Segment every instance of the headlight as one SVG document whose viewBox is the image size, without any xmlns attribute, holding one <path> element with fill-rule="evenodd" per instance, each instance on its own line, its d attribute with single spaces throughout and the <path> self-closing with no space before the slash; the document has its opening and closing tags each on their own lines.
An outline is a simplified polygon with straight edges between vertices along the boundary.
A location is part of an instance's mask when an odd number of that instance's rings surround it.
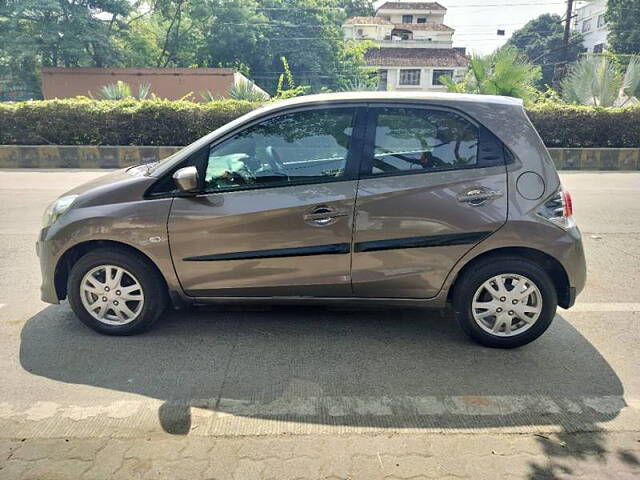
<svg viewBox="0 0 640 480">
<path fill-rule="evenodd" d="M 43 227 L 46 227 L 52 224 L 70 208 L 72 204 L 79 195 L 67 195 L 59 198 L 48 206 L 45 211 L 43 217 Z"/>
</svg>

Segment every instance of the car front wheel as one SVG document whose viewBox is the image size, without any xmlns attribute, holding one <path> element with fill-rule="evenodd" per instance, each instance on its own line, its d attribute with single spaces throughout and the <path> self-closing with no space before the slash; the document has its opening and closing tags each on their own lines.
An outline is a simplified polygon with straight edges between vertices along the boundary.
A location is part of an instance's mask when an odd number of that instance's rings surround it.
<svg viewBox="0 0 640 480">
<path fill-rule="evenodd" d="M 141 332 L 149 328 L 158 318 L 164 309 L 166 294 L 163 281 L 150 263 L 136 254 L 118 250 L 99 249 L 82 256 L 71 270 L 68 281 L 68 294 L 71 307 L 81 321 L 98 332 L 113 335 L 129 335 Z"/>
<path fill-rule="evenodd" d="M 534 340 L 544 333 L 554 318 L 557 306 L 557 295 L 552 281 L 548 274 L 536 264 L 528 260 L 519 258 L 492 258 L 468 270 L 456 285 L 453 298 L 456 317 L 464 331 L 476 341 L 486 346 L 502 348 L 512 348 L 524 345 Z"/>
</svg>

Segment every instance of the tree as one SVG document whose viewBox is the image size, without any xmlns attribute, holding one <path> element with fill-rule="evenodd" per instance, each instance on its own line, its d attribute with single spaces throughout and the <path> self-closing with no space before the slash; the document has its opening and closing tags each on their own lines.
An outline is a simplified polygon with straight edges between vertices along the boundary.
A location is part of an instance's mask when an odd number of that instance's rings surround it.
<svg viewBox="0 0 640 480">
<path fill-rule="evenodd" d="M 589 56 L 583 58 L 572 67 L 569 73 L 562 82 L 562 96 L 565 101 L 576 104 L 601 106 L 605 107 L 620 106 L 630 103 L 638 103 L 637 97 L 640 96 L 640 57 L 635 56 L 631 58 L 623 75 L 620 67 L 606 57 L 596 56 Z"/>
<path fill-rule="evenodd" d="M 368 41 L 349 41 L 340 43 L 338 54 L 338 66 L 336 76 L 336 80 L 337 86 L 333 88 L 340 91 L 368 91 L 377 90 L 379 79 L 377 72 L 377 68 L 367 67 L 365 60 L 365 55 L 368 50 L 379 47 L 372 42 Z"/>
<path fill-rule="evenodd" d="M 0 3 L 0 71 L 9 77 L 9 84 L 14 88 L 39 89 L 39 65 L 59 67 L 95 66 L 99 67 L 112 65 L 117 62 L 119 54 L 114 38 L 118 33 L 120 21 L 129 13 L 131 6 L 127 0 L 5 0 Z"/>
<path fill-rule="evenodd" d="M 361 1 L 347 4 L 338 0 L 217 0 L 220 5 L 216 7 L 209 26 L 203 34 L 205 45 L 198 55 L 198 66 L 217 66 L 240 65 L 246 66 L 246 73 L 262 87 L 277 95 L 277 85 L 281 70 L 281 58 L 286 57 L 290 70 L 300 85 L 309 85 L 312 91 L 339 89 L 345 79 L 358 80 L 366 78 L 368 73 L 364 68 L 364 53 L 369 46 L 344 43 L 341 25 L 346 16 L 346 8 L 359 8 L 367 2 Z"/>
<path fill-rule="evenodd" d="M 119 20 L 129 13 L 131 4 L 126 0 L 9 0 L 0 4 L 0 18 L 4 19 L 2 32 L 3 49 L 15 57 L 21 48 L 26 50 L 27 55 L 37 56 L 43 65 L 72 67 L 90 64 L 99 67 L 112 63 L 117 56 L 117 51 L 114 47 L 113 38 Z"/>
<path fill-rule="evenodd" d="M 371 0 L 341 0 L 341 5 L 344 10 L 346 17 L 353 17 L 358 16 L 367 17 L 374 16 L 375 12 L 375 9 Z"/>
<path fill-rule="evenodd" d="M 254 71 L 265 70 L 269 62 L 270 54 L 262 49 L 265 43 L 265 39 L 269 18 L 259 10 L 259 4 L 253 0 L 209 0 L 206 4 L 205 21 L 202 25 L 201 35 L 202 41 L 196 53 L 196 65 L 205 67 L 229 67 L 238 68 L 247 73 Z"/>
<path fill-rule="evenodd" d="M 341 24 L 346 15 L 337 0 L 260 0 L 259 8 L 268 18 L 260 48 L 268 62 L 261 68 L 252 69 L 252 73 L 258 81 L 262 80 L 268 88 L 273 89 L 277 80 L 277 73 L 280 68 L 281 57 L 285 56 L 293 73 L 300 84 L 310 85 L 315 92 L 323 87 L 333 88 L 337 86 L 337 74 L 342 70 L 340 54 L 343 42 Z"/>
<path fill-rule="evenodd" d="M 467 74 L 461 82 L 455 82 L 447 76 L 440 77 L 440 81 L 452 92 L 510 96 L 528 101 L 533 98 L 535 90 L 534 85 L 541 79 L 540 67 L 532 64 L 514 47 L 506 46 L 487 56 L 472 56 Z"/>
<path fill-rule="evenodd" d="M 608 0 L 606 18 L 609 30 L 608 37 L 608 42 L 612 51 L 619 54 L 636 54 L 640 53 L 640 30 L 638 26 L 640 23 L 640 2 L 637 0 Z"/>
<path fill-rule="evenodd" d="M 551 85 L 553 80 L 555 65 L 565 60 L 564 56 L 563 39 L 564 26 L 560 16 L 553 14 L 544 14 L 530 21 L 520 29 L 513 33 L 507 44 L 515 47 L 525 55 L 530 62 L 541 66 L 542 77 L 535 85 L 542 89 L 546 85 Z M 582 35 L 578 33 L 573 33 L 569 43 L 567 62 L 575 62 L 582 49 Z"/>
<path fill-rule="evenodd" d="M 309 85 L 313 91 L 340 89 L 347 80 L 359 84 L 369 77 L 363 58 L 368 45 L 343 42 L 341 24 L 347 15 L 372 14 L 371 0 L 0 0 L 0 81 L 6 85 L 19 84 L 24 88 L 39 90 L 39 66 L 84 67 L 232 67 L 255 79 L 260 86 L 275 94 L 281 67 L 281 57 L 286 57 L 292 72 L 300 85 Z"/>
</svg>

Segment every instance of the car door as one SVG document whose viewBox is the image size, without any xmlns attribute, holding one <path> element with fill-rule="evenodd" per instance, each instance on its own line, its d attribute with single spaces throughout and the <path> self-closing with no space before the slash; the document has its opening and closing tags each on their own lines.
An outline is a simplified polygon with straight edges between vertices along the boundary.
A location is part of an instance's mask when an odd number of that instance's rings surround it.
<svg viewBox="0 0 640 480">
<path fill-rule="evenodd" d="M 357 106 L 333 106 L 288 111 L 255 121 L 212 145 L 193 163 L 198 166 L 203 189 L 199 195 L 174 198 L 168 224 L 171 252 L 177 275 L 184 291 L 191 296 L 350 296 L 350 250 L 359 156 L 357 134 L 364 126 L 357 127 Z"/>
<path fill-rule="evenodd" d="M 352 265 L 353 294 L 364 297 L 428 298 L 437 294 L 455 263 L 470 249 L 504 224 L 507 217 L 507 183 L 504 146 L 489 131 L 462 113 L 441 107 L 389 105 L 369 108 L 366 134 L 356 208 Z"/>
</svg>

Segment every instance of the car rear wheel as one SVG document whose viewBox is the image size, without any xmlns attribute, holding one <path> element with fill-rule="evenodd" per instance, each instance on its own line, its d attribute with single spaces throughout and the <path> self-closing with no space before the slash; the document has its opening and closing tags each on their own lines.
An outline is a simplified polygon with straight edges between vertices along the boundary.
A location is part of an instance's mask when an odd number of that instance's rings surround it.
<svg viewBox="0 0 640 480">
<path fill-rule="evenodd" d="M 133 253 L 108 249 L 98 249 L 85 255 L 78 260 L 71 270 L 68 281 L 68 295 L 72 309 L 81 321 L 98 332 L 113 335 L 129 335 L 141 332 L 147 329 L 158 319 L 166 304 L 166 291 L 162 279 L 153 266 L 145 259 Z"/>
<path fill-rule="evenodd" d="M 453 297 L 455 315 L 463 330 L 476 341 L 486 346 L 502 348 L 512 348 L 524 345 L 538 338 L 549 326 L 555 315 L 557 304 L 557 294 L 552 281 L 548 274 L 533 262 L 520 258 L 502 257 L 487 260 L 466 271 L 456 285 Z"/>
</svg>

